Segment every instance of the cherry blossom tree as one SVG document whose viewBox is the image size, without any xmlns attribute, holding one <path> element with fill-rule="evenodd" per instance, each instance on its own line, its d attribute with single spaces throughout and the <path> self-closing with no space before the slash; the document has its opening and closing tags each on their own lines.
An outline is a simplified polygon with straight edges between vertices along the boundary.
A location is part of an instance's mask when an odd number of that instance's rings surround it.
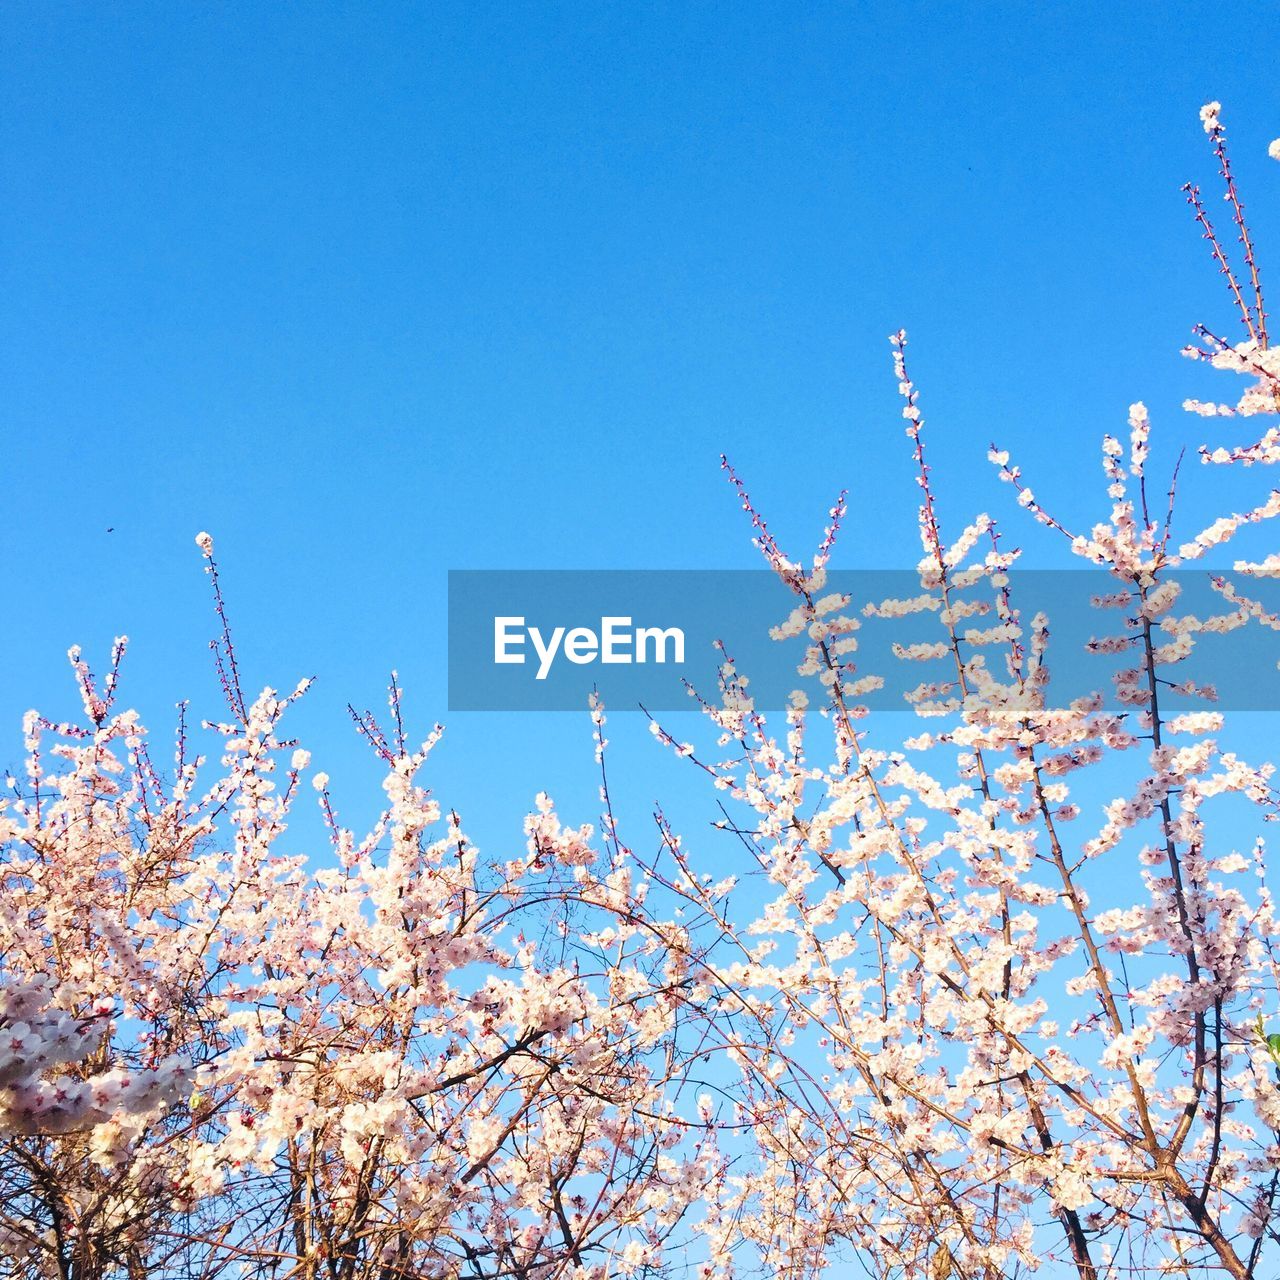
<svg viewBox="0 0 1280 1280">
<path fill-rule="evenodd" d="M 209 538 L 200 537 L 224 630 L 215 647 L 230 715 L 205 727 L 222 751 L 211 781 L 183 726 L 171 772 L 154 767 L 137 717 L 114 706 L 123 639 L 102 684 L 73 651 L 86 723 L 56 725 L 28 717 L 26 785 L 0 815 L 4 852 L 0 1003 L 4 1197 L 0 1230 L 10 1274 L 89 1280 L 111 1277 L 252 1275 L 381 1280 L 411 1276 L 626 1275 L 657 1253 L 723 1167 L 713 1131 L 679 1106 L 688 1063 L 673 1049 L 697 957 L 682 927 L 646 912 L 645 891 L 616 847 L 592 845 L 590 828 L 564 827 L 545 795 L 525 824 L 525 847 L 509 860 L 486 860 L 418 779 L 439 731 L 417 748 L 408 741 L 393 679 L 388 730 L 365 712 L 354 720 L 385 768 L 385 809 L 373 830 L 359 837 L 338 822 L 322 772 L 304 786 L 309 754 L 282 736 L 281 720 L 306 688 L 245 698 Z M 331 855 L 313 865 L 278 851 L 295 805 L 312 794 L 332 834 Z"/>
<path fill-rule="evenodd" d="M 210 537 L 197 538 L 214 594 L 224 718 L 189 728 L 181 711 L 172 761 L 158 764 L 139 716 L 117 706 L 124 639 L 100 679 L 73 649 L 80 722 L 25 721 L 26 770 L 0 805 L 0 1275 L 81 1280 L 241 1277 L 318 1280 L 591 1280 L 687 1269 L 709 1279 L 753 1272 L 798 1280 L 857 1265 L 876 1278 L 1007 1280 L 1044 1267 L 1051 1276 L 1216 1275 L 1267 1280 L 1280 1260 L 1280 936 L 1261 825 L 1277 816 L 1272 764 L 1231 750 L 1213 689 L 1176 669 L 1229 631 L 1280 629 L 1262 594 L 1280 555 L 1236 560 L 1213 574 L 1218 613 L 1192 614 L 1179 575 L 1280 513 L 1280 490 L 1175 539 L 1176 472 L 1151 492 L 1148 413 L 1132 405 L 1126 437 L 1103 440 L 1106 516 L 1089 526 L 1047 508 L 1004 449 L 990 457 L 1028 515 L 1099 577 L 1097 658 L 1121 661 L 1110 688 L 1067 698 L 1054 688 L 1051 619 L 1021 606 L 1014 550 L 989 514 L 950 531 L 927 457 L 923 415 L 901 331 L 890 340 L 920 497 L 918 593 L 862 602 L 826 586 L 846 499 L 807 566 L 786 556 L 726 461 L 759 547 L 795 606 L 774 634 L 805 639 L 805 656 L 781 725 L 768 718 L 731 660 L 701 704 L 712 730 L 705 749 L 653 722 L 655 736 L 706 776 L 722 806 L 718 846 L 680 837 L 660 810 L 644 842 L 628 838 L 610 800 L 603 707 L 591 708 L 603 814 L 598 828 L 570 825 L 539 795 L 514 851 L 483 855 L 425 782 L 439 728 L 415 743 L 394 676 L 385 715 L 351 714 L 384 773 L 379 819 L 365 832 L 341 823 L 326 777 L 288 733 L 288 712 L 307 690 L 245 692 Z M 1233 404 L 1187 402 L 1204 418 L 1253 421 L 1280 412 L 1280 360 L 1269 342 L 1260 274 L 1215 103 L 1201 117 L 1218 163 L 1239 252 L 1219 238 L 1197 188 L 1185 192 L 1246 332 L 1235 345 L 1202 326 L 1188 356 L 1247 380 Z M 936 624 L 935 639 L 894 649 L 925 673 L 908 700 L 923 724 L 905 739 L 864 705 L 885 676 L 860 668 L 862 632 L 908 619 Z M 1200 450 L 1206 471 L 1280 461 L 1280 427 Z M 330 846 L 304 858 L 290 834 L 301 805 L 317 809 Z"/>
<path fill-rule="evenodd" d="M 704 706 L 718 736 L 708 755 L 653 727 L 739 803 L 723 822 L 775 890 L 764 913 L 744 923 L 731 898 L 703 891 L 693 876 L 671 884 L 716 921 L 718 977 L 742 1010 L 726 1046 L 739 1065 L 758 1158 L 731 1196 L 734 1229 L 755 1241 L 771 1275 L 813 1275 L 848 1246 L 873 1275 L 993 1280 L 1049 1264 L 1087 1280 L 1120 1274 L 1274 1276 L 1280 1153 L 1277 920 L 1261 825 L 1277 816 L 1272 765 L 1218 745 L 1226 719 L 1211 688 L 1177 677 L 1176 666 L 1218 635 L 1251 626 L 1280 630 L 1280 619 L 1247 588 L 1280 574 L 1280 559 L 1238 560 L 1211 580 L 1223 608 L 1210 618 L 1187 612 L 1177 572 L 1280 513 L 1280 490 L 1178 542 L 1174 537 L 1175 470 L 1165 507 L 1148 501 L 1149 421 L 1143 404 L 1130 408 L 1127 442 L 1107 436 L 1101 449 L 1109 515 L 1083 531 L 1044 507 L 1008 453 L 993 444 L 990 457 L 1024 509 L 1100 576 L 1095 605 L 1113 620 L 1089 648 L 1124 660 L 1110 692 L 1055 701 L 1049 617 L 1019 609 L 1014 552 L 986 513 L 947 536 L 925 449 L 924 422 L 901 331 L 890 340 L 921 497 L 918 596 L 865 602 L 824 589 L 844 496 L 809 567 L 787 558 L 726 461 L 762 554 L 796 600 L 777 637 L 808 637 L 801 671 L 819 695 L 793 694 L 783 735 L 771 728 L 732 662 L 723 667 L 719 699 Z M 1228 157 L 1218 103 L 1202 111 L 1244 263 L 1238 272 L 1195 187 L 1185 189 L 1246 333 L 1236 345 L 1201 326 L 1187 354 L 1248 381 L 1236 404 L 1186 403 L 1196 414 L 1249 420 L 1280 411 L 1280 359 L 1269 341 L 1259 266 Z M 924 664 L 931 674 L 907 696 L 926 724 L 919 734 L 885 744 L 862 700 L 883 678 L 854 666 L 863 628 L 919 615 L 935 621 L 937 640 L 895 647 L 898 659 Z M 1280 457 L 1274 426 L 1250 444 L 1200 449 L 1207 465 L 1271 464 Z M 1110 795 L 1097 822 L 1072 795 L 1102 789 Z M 815 725 L 831 731 L 831 746 L 815 745 Z"/>
</svg>

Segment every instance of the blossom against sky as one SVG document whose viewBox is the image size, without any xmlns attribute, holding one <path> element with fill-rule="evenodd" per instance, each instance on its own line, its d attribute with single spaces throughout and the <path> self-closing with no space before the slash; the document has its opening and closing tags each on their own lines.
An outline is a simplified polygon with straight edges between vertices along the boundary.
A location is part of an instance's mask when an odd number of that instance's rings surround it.
<svg viewBox="0 0 1280 1280">
<path fill-rule="evenodd" d="M 839 486 L 851 488 L 842 563 L 898 566 L 890 548 L 913 546 L 912 486 L 884 335 L 907 325 L 945 492 L 1001 515 L 1013 505 L 984 456 L 995 434 L 1058 509 L 1095 490 L 1096 442 L 1141 397 L 1152 413 L 1154 468 L 1171 463 L 1161 435 L 1186 433 L 1177 405 L 1209 383 L 1176 355 L 1194 321 L 1228 314 L 1178 186 L 1210 172 L 1196 111 L 1221 98 L 1260 243 L 1280 243 L 1268 142 L 1280 127 L 1280 91 L 1263 75 L 1269 36 L 1252 5 L 1218 8 L 1211 31 L 1199 6 L 1029 8 L 948 4 L 692 7 L 326 5 L 308 11 L 16 6 L 3 13 L 0 371 L 9 495 L 0 512 L 13 622 L 0 637 L 0 719 L 15 727 L 2 761 L 17 761 L 21 712 L 73 699 L 62 656 L 72 642 L 104 654 L 115 634 L 132 636 L 128 690 L 158 728 L 200 668 L 211 626 L 194 533 L 215 534 L 252 686 L 319 676 L 307 713 L 337 730 L 334 751 L 361 758 L 341 726 L 345 701 L 373 702 L 394 665 L 424 721 L 444 715 L 444 582 L 448 567 L 755 567 L 757 562 L 717 464 L 722 449 L 737 460 L 786 543 L 812 544 Z M 521 806 L 583 742 L 575 717 L 512 723 L 505 800 Z M 494 722 L 453 716 L 442 764 L 476 793 Z"/>
</svg>

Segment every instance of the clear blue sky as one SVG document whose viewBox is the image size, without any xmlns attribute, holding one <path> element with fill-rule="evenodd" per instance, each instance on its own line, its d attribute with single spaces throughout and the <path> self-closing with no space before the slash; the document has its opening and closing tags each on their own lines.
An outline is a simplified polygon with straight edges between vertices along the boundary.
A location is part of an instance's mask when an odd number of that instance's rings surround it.
<svg viewBox="0 0 1280 1280">
<path fill-rule="evenodd" d="M 1175 353 L 1197 319 L 1229 324 L 1223 295 L 1177 191 L 1185 178 L 1213 179 L 1197 108 L 1221 97 L 1243 185 L 1280 296 L 1280 169 L 1264 153 L 1280 126 L 1274 5 L 932 3 L 782 5 L 81 5 L 10 3 L 0 13 L 0 397 L 6 621 L 0 632 L 0 764 L 17 760 L 21 711 L 67 707 L 64 649 L 77 640 L 99 661 L 114 633 L 134 638 L 126 689 L 159 731 L 180 695 L 214 710 L 205 643 L 212 631 L 194 533 L 216 536 L 250 683 L 286 686 L 308 672 L 321 682 L 300 724 L 335 777 L 355 751 L 340 717 L 346 699 L 373 704 L 389 667 L 399 666 L 418 724 L 445 715 L 443 590 L 449 567 L 748 567 L 757 563 L 716 461 L 727 449 L 784 538 L 808 550 L 836 488 L 850 486 L 853 504 L 841 564 L 903 565 L 914 559 L 912 486 L 884 336 L 909 327 L 946 515 L 1011 506 L 984 459 L 989 437 L 1009 444 L 1048 500 L 1100 517 L 1096 440 L 1145 397 L 1157 422 L 1157 463 L 1191 435 L 1175 406 L 1205 384 Z M 577 717 L 453 718 L 443 771 L 457 802 L 513 822 L 540 785 L 590 796 L 587 728 Z M 636 721 L 612 735 L 643 794 L 662 791 L 648 738 Z"/>
</svg>

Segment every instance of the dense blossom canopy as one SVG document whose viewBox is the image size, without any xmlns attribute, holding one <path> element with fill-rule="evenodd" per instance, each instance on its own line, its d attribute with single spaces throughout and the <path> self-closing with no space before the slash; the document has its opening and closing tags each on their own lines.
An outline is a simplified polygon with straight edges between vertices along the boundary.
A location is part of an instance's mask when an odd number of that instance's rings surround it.
<svg viewBox="0 0 1280 1280">
<path fill-rule="evenodd" d="M 1223 563 L 1231 539 L 1280 515 L 1280 489 L 1174 539 L 1175 474 L 1158 508 L 1148 492 L 1150 421 L 1142 403 L 1101 449 L 1108 514 L 1087 528 L 1045 508 L 1010 453 L 993 444 L 990 459 L 1028 514 L 1099 572 L 1097 657 L 1122 661 L 1109 689 L 1055 701 L 1049 617 L 1023 617 L 1002 529 L 985 513 L 945 536 L 903 332 L 890 341 L 921 496 L 918 595 L 865 602 L 825 589 L 845 498 L 809 564 L 787 558 L 730 468 L 761 551 L 794 599 L 775 635 L 806 638 L 799 684 L 779 726 L 754 705 L 745 674 L 725 660 L 704 746 L 652 732 L 705 775 L 723 803 L 717 872 L 656 813 L 656 843 L 628 844 L 608 797 L 603 707 L 592 705 L 604 820 L 573 827 L 540 795 L 515 853 L 486 857 L 423 781 L 439 729 L 415 746 L 393 678 L 387 716 L 352 715 L 384 769 L 382 815 L 368 833 L 347 829 L 283 721 L 306 688 L 245 694 L 208 533 L 198 537 L 222 629 L 215 648 L 228 719 L 178 731 L 173 764 L 161 767 L 139 717 L 117 706 L 122 639 L 101 679 L 72 651 L 84 716 L 73 725 L 26 717 L 26 771 L 0 805 L 0 1275 L 83 1280 L 235 1276 L 347 1280 L 593 1280 L 635 1274 L 814 1276 L 855 1262 L 875 1277 L 994 1280 L 1025 1274 L 1273 1276 L 1280 1265 L 1280 930 L 1262 833 L 1278 811 L 1273 765 L 1222 746 L 1227 719 L 1211 688 L 1176 671 L 1192 652 L 1244 627 L 1280 632 L 1263 590 L 1280 574 L 1280 553 Z M 1246 380 L 1234 403 L 1186 402 L 1196 415 L 1246 421 L 1246 440 L 1201 447 L 1208 468 L 1280 462 L 1280 428 L 1251 423 L 1280 411 L 1280 357 L 1270 343 L 1258 268 L 1215 102 L 1202 112 L 1240 247 L 1238 271 L 1193 186 L 1185 190 L 1246 332 L 1235 345 L 1201 326 L 1187 355 Z M 925 673 L 910 697 L 921 731 L 886 746 L 861 700 L 883 677 L 855 665 L 861 629 L 920 617 L 936 623 L 935 639 L 895 647 Z M 331 844 L 309 861 L 279 852 L 292 813 L 317 804 Z M 1175 569 L 1213 562 L 1220 613 L 1189 614 Z"/>
</svg>

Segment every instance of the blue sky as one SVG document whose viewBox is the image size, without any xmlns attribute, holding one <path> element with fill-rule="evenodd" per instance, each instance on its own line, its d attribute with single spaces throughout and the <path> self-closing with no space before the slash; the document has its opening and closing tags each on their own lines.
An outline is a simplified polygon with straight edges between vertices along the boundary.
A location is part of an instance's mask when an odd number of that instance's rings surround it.
<svg viewBox="0 0 1280 1280">
<path fill-rule="evenodd" d="M 839 486 L 853 493 L 841 564 L 899 566 L 914 560 L 914 492 L 884 336 L 907 325 L 946 517 L 1012 506 L 984 459 L 991 436 L 1012 448 L 1049 503 L 1102 516 L 1096 442 L 1141 397 L 1153 408 L 1157 468 L 1192 434 L 1175 406 L 1207 385 L 1176 353 L 1196 319 L 1229 326 L 1225 299 L 1177 190 L 1186 178 L 1213 179 L 1197 108 L 1220 97 L 1265 261 L 1280 263 L 1280 168 L 1264 155 L 1280 124 L 1271 5 L 835 5 L 11 5 L 0 12 L 0 410 L 6 492 L 0 511 L 8 622 L 0 632 L 0 763 L 17 761 L 22 710 L 69 708 L 64 649 L 76 640 L 100 660 L 114 633 L 133 637 L 126 692 L 160 732 L 180 696 L 215 709 L 205 643 L 213 631 L 194 533 L 215 534 L 249 682 L 289 687 L 303 673 L 321 677 L 299 724 L 338 786 L 357 756 L 341 707 L 377 702 L 388 668 L 399 667 L 417 724 L 445 716 L 445 575 L 449 568 L 755 567 L 746 529 L 717 468 L 720 450 L 731 453 L 783 540 L 807 551 Z M 564 716 L 452 717 L 440 775 L 451 800 L 509 831 L 539 786 L 589 798 L 592 780 L 586 722 Z M 629 717 L 611 736 L 638 795 L 661 794 L 666 775 L 640 723 Z M 1049 564 L 1057 552 L 1028 530 L 1029 556 Z"/>
</svg>

